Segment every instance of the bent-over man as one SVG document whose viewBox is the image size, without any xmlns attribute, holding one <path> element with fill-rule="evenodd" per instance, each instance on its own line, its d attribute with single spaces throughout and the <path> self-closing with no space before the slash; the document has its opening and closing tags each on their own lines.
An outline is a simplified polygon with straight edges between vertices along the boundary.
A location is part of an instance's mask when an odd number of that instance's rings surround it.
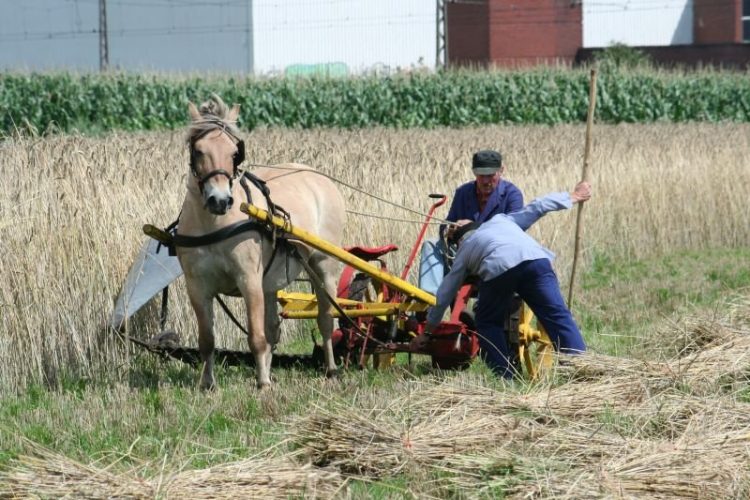
<svg viewBox="0 0 750 500">
<path fill-rule="evenodd" d="M 433 330 L 441 321 L 445 311 L 453 301 L 459 289 L 470 275 L 480 278 L 478 303 L 475 310 L 477 327 L 484 360 L 496 374 L 508 378 L 513 377 L 512 359 L 503 329 L 505 315 L 514 293 L 518 294 L 529 306 L 546 330 L 556 349 L 570 353 L 583 352 L 586 348 L 583 338 L 561 294 L 557 277 L 551 265 L 555 255 L 524 232 L 547 212 L 571 208 L 573 204 L 586 201 L 591 197 L 591 186 L 586 182 L 580 182 L 571 193 L 552 193 L 533 201 L 518 211 L 508 214 L 498 214 L 475 229 L 471 224 L 458 229 L 454 238 L 461 241 L 451 270 L 445 277 L 437 291 L 437 304 L 429 310 L 427 317 L 427 332 Z M 415 343 L 425 342 L 428 335 L 415 338 Z"/>
</svg>

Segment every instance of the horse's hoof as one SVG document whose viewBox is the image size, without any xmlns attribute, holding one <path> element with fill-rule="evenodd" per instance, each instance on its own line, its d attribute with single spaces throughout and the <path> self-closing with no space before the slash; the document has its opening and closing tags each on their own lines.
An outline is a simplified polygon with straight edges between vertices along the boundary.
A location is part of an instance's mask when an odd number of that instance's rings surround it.
<svg viewBox="0 0 750 500">
<path fill-rule="evenodd" d="M 262 392 L 268 391 L 272 388 L 272 384 L 269 382 L 261 382 L 257 383 L 257 389 Z"/>
<path fill-rule="evenodd" d="M 338 379 L 339 377 L 339 371 L 338 369 L 335 369 L 331 370 L 326 370 L 325 374 L 327 379 Z"/>
</svg>

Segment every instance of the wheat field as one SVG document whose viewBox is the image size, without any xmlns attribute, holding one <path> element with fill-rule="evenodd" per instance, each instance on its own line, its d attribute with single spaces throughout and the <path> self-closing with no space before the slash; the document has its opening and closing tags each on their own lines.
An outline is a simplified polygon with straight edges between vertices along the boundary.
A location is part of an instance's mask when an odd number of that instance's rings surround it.
<svg viewBox="0 0 750 500">
<path fill-rule="evenodd" d="M 141 134 L 113 134 L 102 136 L 13 137 L 0 143 L 0 193 L 0 395 L 23 390 L 31 384 L 57 385 L 64 376 L 93 378 L 125 372 L 135 353 L 107 328 L 112 307 L 130 264 L 145 239 L 140 230 L 144 222 L 165 226 L 176 218 L 181 204 L 188 167 L 188 155 L 182 131 Z M 261 129 L 245 134 L 248 162 L 266 164 L 294 161 L 308 164 L 339 180 L 350 211 L 344 237 L 346 244 L 398 244 L 401 250 L 388 261 L 392 270 L 401 268 L 418 231 L 420 216 L 367 196 L 372 194 L 422 213 L 429 209 L 429 193 L 451 194 L 458 185 L 471 179 L 470 162 L 472 151 L 487 148 L 501 149 L 507 166 L 506 177 L 521 188 L 527 201 L 551 191 L 570 190 L 581 175 L 584 126 L 533 127 L 417 130 L 295 130 Z M 584 210 L 583 271 L 598 253 L 632 260 L 676 250 L 747 246 L 750 242 L 748 196 L 750 181 L 750 124 L 655 124 L 595 126 L 591 173 L 594 197 Z M 567 284 L 572 260 L 575 215 L 572 211 L 546 216 L 531 232 L 558 255 L 555 265 L 563 284 Z M 196 345 L 193 316 L 184 297 L 177 293 L 172 300 L 169 325 L 181 332 L 187 344 Z M 239 333 L 222 318 L 218 333 L 218 346 L 245 347 Z M 447 214 L 447 205 L 437 215 Z"/>
</svg>

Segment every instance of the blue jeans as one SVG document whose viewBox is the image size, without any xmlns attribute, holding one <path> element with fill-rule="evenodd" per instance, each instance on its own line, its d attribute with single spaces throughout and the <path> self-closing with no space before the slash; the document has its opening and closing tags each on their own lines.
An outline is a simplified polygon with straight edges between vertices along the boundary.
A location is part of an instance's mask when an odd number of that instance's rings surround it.
<svg viewBox="0 0 750 500">
<path fill-rule="evenodd" d="M 481 283 L 479 287 L 479 297 L 476 312 L 476 323 L 484 360 L 495 373 L 506 378 L 511 378 L 514 374 L 509 364 L 510 354 L 503 325 L 507 309 L 515 292 L 527 303 L 546 330 L 555 348 L 561 352 L 578 353 L 585 351 L 586 347 L 580 332 L 560 292 L 558 279 L 548 259 L 538 259 L 523 262 L 495 278 Z"/>
</svg>

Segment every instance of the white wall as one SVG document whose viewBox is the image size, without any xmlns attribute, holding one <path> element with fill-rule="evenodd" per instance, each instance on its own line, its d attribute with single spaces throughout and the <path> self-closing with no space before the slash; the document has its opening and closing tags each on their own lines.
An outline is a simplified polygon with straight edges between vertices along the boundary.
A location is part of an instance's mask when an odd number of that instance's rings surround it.
<svg viewBox="0 0 750 500">
<path fill-rule="evenodd" d="M 432 68 L 435 64 L 436 1 L 430 0 L 255 0 L 253 9 L 255 70 L 262 73 L 282 71 L 290 65 L 305 64 L 344 63 L 353 72 L 379 67 L 409 67 L 420 63 Z"/>
<path fill-rule="evenodd" d="M 632 46 L 660 46 L 690 44 L 693 40 L 693 0 L 583 0 L 583 44 L 585 48 L 605 47 L 617 42 Z"/>
</svg>

